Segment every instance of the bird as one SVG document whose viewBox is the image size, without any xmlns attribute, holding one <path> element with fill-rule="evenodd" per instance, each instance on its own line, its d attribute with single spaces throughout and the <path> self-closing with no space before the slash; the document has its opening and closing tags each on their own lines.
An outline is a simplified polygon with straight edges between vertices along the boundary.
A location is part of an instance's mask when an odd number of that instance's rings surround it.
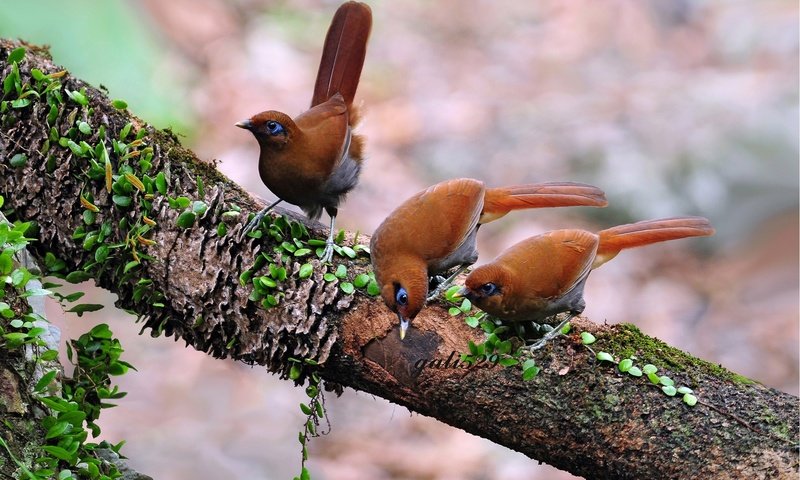
<svg viewBox="0 0 800 480">
<path fill-rule="evenodd" d="M 561 182 L 531 184 L 488 189 L 481 181 L 469 178 L 459 178 L 444 181 L 414 195 L 399 206 L 380 224 L 371 237 L 370 246 L 372 268 L 383 300 L 387 307 L 398 316 L 400 323 L 400 339 L 404 338 L 410 322 L 421 310 L 426 302 L 434 297 L 461 272 L 477 260 L 476 235 L 481 225 L 501 218 L 512 210 L 533 208 L 571 206 L 590 206 L 601 207 L 607 204 L 605 195 L 599 188 L 581 183 Z M 455 273 L 436 288 L 433 295 L 428 296 L 429 278 L 455 267 L 460 267 Z"/>
<path fill-rule="evenodd" d="M 351 1 L 341 5 L 336 12 L 327 33 L 313 93 L 310 108 L 293 119 L 284 113 L 272 110 L 259 113 L 246 120 L 236 123 L 238 127 L 248 130 L 255 136 L 260 148 L 258 168 L 261 180 L 279 199 L 259 212 L 243 230 L 242 236 L 260 224 L 265 214 L 282 201 L 299 206 L 310 220 L 319 220 L 323 208 L 330 217 L 330 230 L 321 259 L 323 263 L 330 261 L 333 253 L 335 219 L 340 205 L 347 193 L 356 186 L 363 161 L 364 139 L 353 131 L 359 119 L 357 108 L 353 104 L 364 62 L 372 24 L 371 8 L 363 3 Z"/>
<path fill-rule="evenodd" d="M 568 312 L 569 316 L 530 348 L 536 350 L 559 333 L 562 327 L 573 317 L 583 312 L 585 305 L 583 290 L 590 272 L 617 256 L 621 250 L 682 238 L 713 235 L 714 231 L 707 218 L 692 216 L 682 216 L 634 223 L 614 227 L 595 233 L 579 229 L 556 230 L 528 238 L 508 248 L 492 261 L 473 269 L 466 278 L 464 287 L 456 293 L 456 297 L 466 297 L 475 306 L 506 323 L 529 322 L 555 324 L 556 314 Z"/>
</svg>

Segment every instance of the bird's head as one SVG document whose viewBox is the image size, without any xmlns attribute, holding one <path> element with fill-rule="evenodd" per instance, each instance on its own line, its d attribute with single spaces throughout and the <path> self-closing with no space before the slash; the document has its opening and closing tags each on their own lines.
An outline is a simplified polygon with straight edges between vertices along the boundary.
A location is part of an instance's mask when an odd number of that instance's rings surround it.
<svg viewBox="0 0 800 480">
<path fill-rule="evenodd" d="M 410 323 L 424 307 L 428 291 L 427 269 L 424 265 L 420 268 L 407 268 L 393 272 L 384 279 L 384 283 L 380 283 L 382 299 L 392 312 L 396 314 L 400 322 L 400 339 L 404 339 Z"/>
<path fill-rule="evenodd" d="M 271 146 L 274 148 L 281 148 L 289 142 L 296 131 L 296 127 L 294 121 L 286 114 L 276 111 L 266 111 L 255 115 L 249 119 L 234 124 L 241 128 L 251 131 L 258 141 L 261 146 Z"/>
<path fill-rule="evenodd" d="M 457 292 L 457 295 L 467 298 L 475 305 L 482 310 L 494 315 L 502 315 L 504 308 L 504 303 L 505 297 L 511 293 L 512 283 L 510 280 L 510 274 L 507 270 L 500 266 L 492 264 L 487 264 L 476 268 L 468 275 L 465 281 L 465 286 Z"/>
</svg>

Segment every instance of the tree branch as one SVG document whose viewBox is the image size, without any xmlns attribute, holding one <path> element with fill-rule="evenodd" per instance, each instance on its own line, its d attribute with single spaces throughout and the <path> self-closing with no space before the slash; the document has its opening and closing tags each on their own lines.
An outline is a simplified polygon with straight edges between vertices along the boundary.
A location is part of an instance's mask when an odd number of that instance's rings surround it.
<svg viewBox="0 0 800 480">
<path fill-rule="evenodd" d="M 288 376 L 295 357 L 319 362 L 318 371 L 327 381 L 369 392 L 578 475 L 596 478 L 782 478 L 795 475 L 798 467 L 798 427 L 800 420 L 797 398 L 763 386 L 663 344 L 628 325 L 605 326 L 578 319 L 573 330 L 592 332 L 598 339 L 595 349 L 653 364 L 681 384 L 691 387 L 700 401 L 694 408 L 666 395 L 646 379 L 623 374 L 608 363 L 598 362 L 576 333 L 557 339 L 534 356 L 542 371 L 532 381 L 523 381 L 519 369 L 485 364 L 471 368 L 453 364 L 470 340 L 482 342 L 481 334 L 448 314 L 447 306 L 437 301 L 421 313 L 404 343 L 399 341 L 395 318 L 379 300 L 359 290 L 346 294 L 338 280 L 326 281 L 324 273 L 335 270 L 312 261 L 313 274 L 301 280 L 300 269 L 307 261 L 273 249 L 283 241 L 293 241 L 285 234 L 237 241 L 244 220 L 234 211 L 255 212 L 259 206 L 242 189 L 181 146 L 172 133 L 154 129 L 124 110 L 116 109 L 103 93 L 69 75 L 42 82 L 30 76 L 32 68 L 47 74 L 59 71 L 43 50 L 32 47 L 19 63 L 20 88 L 12 87 L 3 98 L 0 139 L 0 194 L 5 195 L 7 214 L 38 223 L 38 240 L 33 249 L 43 266 L 49 251 L 66 263 L 65 272 L 82 271 L 118 296 L 117 307 L 133 312 L 153 335 L 168 334 L 216 357 L 231 357 Z M 271 290 L 284 297 L 268 310 L 252 299 L 253 285 L 240 286 L 239 276 L 259 261 L 285 268 L 288 277 Z M 368 271 L 368 257 L 337 259 L 347 267 L 349 278 Z M 7 55 L 20 44 L 3 40 L 0 45 L 3 79 L 15 73 Z M 63 103 L 45 89 L 51 82 L 59 82 Z M 25 94 L 25 84 L 39 93 L 26 96 L 30 103 L 12 102 Z M 320 225 L 306 225 L 316 239 L 325 237 Z M 108 191 L 106 168 L 111 169 L 112 192 Z"/>
</svg>

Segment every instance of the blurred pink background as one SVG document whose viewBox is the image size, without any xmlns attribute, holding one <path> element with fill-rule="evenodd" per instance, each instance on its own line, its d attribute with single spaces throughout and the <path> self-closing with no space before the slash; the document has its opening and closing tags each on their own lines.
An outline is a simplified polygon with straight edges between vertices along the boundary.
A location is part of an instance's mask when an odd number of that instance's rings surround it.
<svg viewBox="0 0 800 480">
<path fill-rule="evenodd" d="M 587 316 L 597 322 L 634 322 L 646 333 L 780 390 L 798 395 L 798 2 L 767 0 L 757 2 L 626 0 L 599 2 L 414 1 L 373 3 L 374 27 L 357 101 L 362 102 L 368 158 L 360 183 L 340 212 L 338 226 L 370 233 L 401 200 L 433 183 L 457 176 L 472 176 L 493 185 L 552 180 L 584 181 L 604 188 L 611 203 L 607 210 L 569 209 L 516 213 L 481 230 L 479 241 L 483 263 L 522 238 L 554 228 L 581 227 L 593 230 L 638 220 L 684 214 L 707 215 L 718 230 L 714 238 L 675 242 L 624 253 L 593 274 L 586 287 Z M 107 85 L 113 98 L 126 98 L 133 112 L 160 127 L 172 126 L 201 158 L 220 160 L 220 170 L 257 195 L 273 199 L 256 175 L 257 146 L 252 136 L 232 124 L 262 110 L 277 109 L 295 115 L 307 108 L 326 29 L 338 2 L 306 0 L 293 2 L 196 0 L 61 3 L 51 0 L 0 12 L 0 34 L 52 45 L 54 60 L 90 82 Z M 111 308 L 82 317 L 66 316 L 53 304 L 49 317 L 64 329 L 64 337 L 77 336 L 97 323 L 108 322 L 126 347 L 126 359 L 139 369 L 118 380 L 129 395 L 101 417 L 104 439 L 128 441 L 123 450 L 133 467 L 158 479 L 290 478 L 300 472 L 297 433 L 304 419 L 297 406 L 305 393 L 257 368 L 212 359 L 169 339 L 140 336 L 132 317 Z M 312 441 L 310 466 L 314 479 L 439 479 L 572 478 L 525 456 L 371 396 L 348 389 L 341 398 L 327 397 L 332 433 Z M 31 9 L 43 7 L 53 19 L 32 21 Z M 95 295 L 111 306 L 114 297 L 99 290 Z"/>
</svg>

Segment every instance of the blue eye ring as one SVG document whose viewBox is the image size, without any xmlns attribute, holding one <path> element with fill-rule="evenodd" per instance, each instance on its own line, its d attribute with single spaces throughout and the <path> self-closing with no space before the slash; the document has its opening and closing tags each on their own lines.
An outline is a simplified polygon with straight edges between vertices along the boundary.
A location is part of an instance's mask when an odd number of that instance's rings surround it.
<svg viewBox="0 0 800 480">
<path fill-rule="evenodd" d="M 480 288 L 481 293 L 487 296 L 490 296 L 496 294 L 498 290 L 497 286 L 493 283 L 485 283 L 487 284 L 483 284 Z"/>
<path fill-rule="evenodd" d="M 284 127 L 279 122 L 272 120 L 268 120 L 265 125 L 270 135 L 274 136 L 285 133 Z"/>
<path fill-rule="evenodd" d="M 406 306 L 408 303 L 408 296 L 407 291 L 403 288 L 401 287 L 397 290 L 395 298 L 396 302 L 399 306 Z"/>
</svg>

